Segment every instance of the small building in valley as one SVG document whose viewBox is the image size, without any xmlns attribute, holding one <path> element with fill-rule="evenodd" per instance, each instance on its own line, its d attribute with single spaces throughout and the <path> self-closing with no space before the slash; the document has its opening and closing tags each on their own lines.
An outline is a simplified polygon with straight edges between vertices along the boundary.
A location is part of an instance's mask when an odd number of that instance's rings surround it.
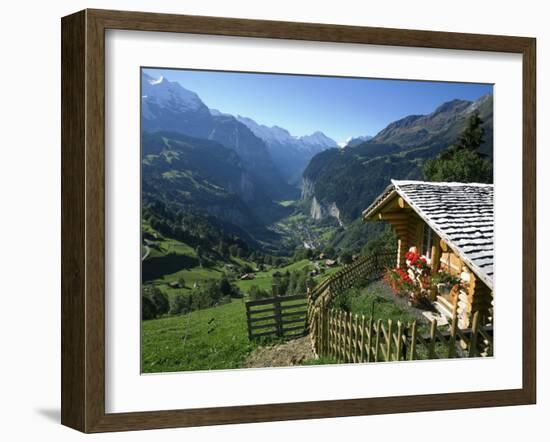
<svg viewBox="0 0 550 442">
<path fill-rule="evenodd" d="M 443 268 L 460 279 L 461 283 L 448 293 L 441 294 L 435 298 L 435 305 L 442 314 L 450 317 L 456 308 L 459 328 L 470 327 L 474 311 L 479 311 L 484 322 L 492 322 L 493 300 L 493 229 L 494 223 L 493 200 L 493 185 L 473 183 L 439 183 L 416 181 L 401 181 L 393 180 L 384 192 L 362 213 L 364 221 L 382 220 L 392 225 L 398 237 L 396 267 L 405 267 L 405 256 L 411 247 L 415 247 L 418 252 L 425 257 L 433 271 Z"/>
<path fill-rule="evenodd" d="M 243 274 L 240 278 L 240 280 L 251 280 L 255 279 L 255 276 L 253 274 L 247 273 L 245 274 Z"/>
</svg>

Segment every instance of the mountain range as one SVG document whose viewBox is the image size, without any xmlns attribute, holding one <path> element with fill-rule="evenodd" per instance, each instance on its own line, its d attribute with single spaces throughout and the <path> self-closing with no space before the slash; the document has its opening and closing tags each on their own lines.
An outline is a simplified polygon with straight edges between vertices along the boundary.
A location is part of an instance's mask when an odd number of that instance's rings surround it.
<svg viewBox="0 0 550 442">
<path fill-rule="evenodd" d="M 493 94 L 487 94 L 474 101 L 456 99 L 442 104 L 431 113 L 426 115 L 412 115 L 393 122 L 371 139 L 372 143 L 394 143 L 399 145 L 404 149 L 428 148 L 432 147 L 437 151 L 455 142 L 458 135 L 464 127 L 465 121 L 468 115 L 477 110 L 482 118 L 485 132 L 485 142 L 481 149 L 482 152 L 492 157 L 493 143 Z"/>
<path fill-rule="evenodd" d="M 307 136 L 294 137 L 287 130 L 277 126 L 269 127 L 257 123 L 252 119 L 241 116 L 236 117 L 215 109 L 209 109 L 202 101 L 197 94 L 184 88 L 177 82 L 173 82 L 162 77 L 155 79 L 142 71 L 142 130 L 151 132 L 161 130 L 176 132 L 196 138 L 213 140 L 235 151 L 243 161 L 243 165 L 255 178 L 271 189 L 269 194 L 275 199 L 290 199 L 296 195 L 296 185 L 300 182 L 302 172 L 311 158 L 317 153 L 325 149 L 338 146 L 336 142 L 319 131 Z"/>
<path fill-rule="evenodd" d="M 299 138 L 280 126 L 265 126 L 246 116 L 235 116 L 207 107 L 197 94 L 162 77 L 157 79 L 142 73 L 142 191 L 144 205 L 160 201 L 174 211 L 192 211 L 216 219 L 225 230 L 258 247 L 277 249 L 278 235 L 269 227 L 298 210 L 307 213 L 313 220 L 336 219 L 337 237 L 346 242 L 346 226 L 356 225 L 361 213 L 387 185 L 391 179 L 422 179 L 422 168 L 425 162 L 456 141 L 472 111 L 479 111 L 485 131 L 485 142 L 481 148 L 482 153 L 492 158 L 493 144 L 492 94 L 486 95 L 475 101 L 455 100 L 444 103 L 428 115 L 411 115 L 391 123 L 374 136 L 362 135 L 349 138 L 343 147 L 320 131 Z M 357 228 L 347 230 L 354 238 L 366 235 Z M 292 206 L 281 202 L 299 199 L 300 203 Z"/>
<path fill-rule="evenodd" d="M 237 119 L 244 124 L 257 136 L 265 142 L 276 165 L 288 182 L 292 184 L 299 184 L 301 177 L 303 171 L 313 156 L 320 152 L 329 148 L 333 148 L 338 146 L 337 142 L 327 136 L 319 131 L 314 132 L 313 134 L 299 137 L 291 135 L 288 130 L 277 126 L 268 127 L 257 123 L 250 118 L 238 116 Z"/>
<path fill-rule="evenodd" d="M 302 198 L 310 207 L 309 211 L 312 217 L 318 219 L 328 216 L 337 217 L 340 222 L 348 223 L 357 218 L 360 214 L 388 184 L 391 178 L 398 179 L 422 179 L 422 168 L 425 161 L 436 156 L 444 149 L 454 143 L 465 126 L 468 116 L 474 111 L 478 111 L 482 120 L 485 133 L 485 141 L 479 151 L 492 159 L 493 153 L 493 117 L 492 94 L 487 94 L 475 101 L 461 100 L 454 100 L 444 103 L 427 115 L 414 115 L 405 117 L 390 124 L 372 138 L 362 143 L 348 145 L 342 149 L 329 149 L 315 156 L 303 173 Z"/>
</svg>

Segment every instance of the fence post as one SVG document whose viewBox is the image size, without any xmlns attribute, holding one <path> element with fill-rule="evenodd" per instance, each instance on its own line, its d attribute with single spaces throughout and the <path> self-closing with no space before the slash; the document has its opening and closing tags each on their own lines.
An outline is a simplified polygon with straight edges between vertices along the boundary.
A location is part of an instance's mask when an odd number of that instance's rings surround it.
<svg viewBox="0 0 550 442">
<path fill-rule="evenodd" d="M 354 361 L 353 353 L 354 353 L 353 349 L 353 345 L 355 337 L 354 324 L 354 316 L 350 311 L 349 314 L 349 340 L 348 344 L 349 354 L 349 362 L 353 363 Z"/>
<path fill-rule="evenodd" d="M 364 315 L 362 315 L 361 324 L 361 328 L 360 347 L 359 358 L 359 362 L 364 362 L 364 357 L 365 341 L 364 336 L 365 338 L 365 325 L 366 319 Z"/>
<path fill-rule="evenodd" d="M 338 311 L 337 322 L 338 320 L 338 328 L 337 351 L 337 358 L 338 362 L 343 362 L 344 360 L 344 351 L 343 353 L 344 344 L 343 346 L 344 340 L 344 328 L 343 313 L 342 311 Z"/>
<path fill-rule="evenodd" d="M 458 323 L 457 316 L 457 307 L 458 301 L 456 301 L 453 310 L 453 314 L 450 333 L 449 339 L 448 356 L 449 358 L 453 358 L 455 356 L 456 350 L 456 339 L 457 321 Z"/>
<path fill-rule="evenodd" d="M 368 337 L 368 341 L 367 346 L 368 344 L 367 353 L 367 362 L 370 362 L 372 359 L 372 348 L 373 328 L 373 317 L 371 316 L 369 320 Z"/>
<path fill-rule="evenodd" d="M 410 360 L 414 360 L 416 355 L 416 351 L 417 331 L 417 324 L 416 320 L 415 320 L 412 325 L 411 338 L 410 359 Z"/>
<path fill-rule="evenodd" d="M 353 363 L 357 362 L 357 345 L 359 340 L 358 337 L 358 318 L 357 314 L 352 315 L 350 314 L 350 325 L 351 329 L 350 340 L 350 358 Z"/>
<path fill-rule="evenodd" d="M 391 357 L 392 339 L 393 327 L 393 323 L 391 319 L 389 319 L 388 322 L 387 348 L 386 357 L 386 361 L 391 361 Z"/>
<path fill-rule="evenodd" d="M 332 357 L 333 357 L 333 335 L 334 337 L 333 330 L 333 310 L 329 308 L 328 313 L 328 320 L 327 341 L 327 356 Z"/>
<path fill-rule="evenodd" d="M 434 318 L 431 322 L 430 335 L 430 339 L 428 357 L 430 359 L 434 359 L 435 353 L 436 334 L 437 322 Z"/>
<path fill-rule="evenodd" d="M 402 333 L 402 325 L 401 321 L 398 321 L 397 334 L 397 339 L 396 356 L 396 360 L 399 361 L 401 357 L 401 353 L 402 341 L 401 337 Z"/>
<path fill-rule="evenodd" d="M 407 354 L 409 351 L 409 330 L 411 327 L 411 325 L 408 321 L 407 324 L 404 328 L 403 332 L 401 348 L 401 359 L 404 361 L 408 360 L 407 359 Z"/>
<path fill-rule="evenodd" d="M 247 304 L 245 304 L 246 310 L 247 321 L 247 325 L 248 337 L 249 341 L 252 341 L 251 319 L 251 317 L 250 306 Z"/>
<path fill-rule="evenodd" d="M 376 334 L 375 347 L 374 358 L 375 362 L 378 362 L 379 358 L 379 346 L 380 342 L 381 324 L 381 319 L 378 319 L 376 329 Z"/>
<path fill-rule="evenodd" d="M 344 345 L 345 357 L 346 362 L 352 362 L 351 357 L 351 334 L 352 330 L 351 326 L 352 318 L 351 312 L 346 312 L 345 315 L 345 341 Z"/>
<path fill-rule="evenodd" d="M 342 345 L 343 361 L 344 363 L 348 362 L 348 335 L 349 331 L 348 326 L 348 312 L 343 312 L 343 340 Z"/>
<path fill-rule="evenodd" d="M 321 300 L 318 311 L 318 332 L 317 337 L 318 335 L 317 342 L 317 353 L 321 358 L 323 355 L 322 353 L 323 349 L 323 338 L 324 334 L 323 325 L 324 308 L 323 310 L 324 305 L 324 301 L 322 298 Z"/>
<path fill-rule="evenodd" d="M 321 352 L 323 356 L 326 356 L 327 352 L 328 329 L 328 312 L 326 302 L 323 298 L 322 307 L 322 341 Z"/>
<path fill-rule="evenodd" d="M 281 304 L 279 299 L 277 295 L 274 301 L 274 309 L 275 317 L 276 329 L 276 333 L 277 337 L 282 337 L 283 335 L 282 323 Z"/>
<path fill-rule="evenodd" d="M 306 307 L 305 328 L 304 332 L 307 334 L 310 330 L 310 311 L 312 304 L 312 292 L 311 287 L 307 287 L 306 290 L 307 307 Z"/>
<path fill-rule="evenodd" d="M 477 339 L 479 328 L 480 319 L 479 316 L 479 311 L 476 311 L 473 316 L 472 329 L 468 352 L 468 356 L 471 357 L 475 357 L 477 349 Z"/>
</svg>

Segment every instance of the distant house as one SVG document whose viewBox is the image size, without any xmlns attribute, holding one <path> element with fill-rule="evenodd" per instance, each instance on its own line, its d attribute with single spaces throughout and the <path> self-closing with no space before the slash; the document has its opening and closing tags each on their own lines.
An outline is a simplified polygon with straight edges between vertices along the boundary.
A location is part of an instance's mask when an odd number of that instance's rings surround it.
<svg viewBox="0 0 550 442">
<path fill-rule="evenodd" d="M 363 213 L 364 221 L 381 220 L 386 221 L 393 226 L 398 236 L 397 253 L 397 267 L 405 266 L 405 255 L 411 247 L 415 247 L 428 261 L 434 272 L 442 267 L 461 279 L 460 289 L 436 297 L 436 306 L 442 314 L 450 316 L 456 304 L 460 327 L 464 328 L 470 325 L 472 316 L 475 311 L 480 311 L 486 320 L 492 320 L 493 290 L 493 227 L 494 223 L 493 202 L 493 185 L 472 183 L 436 183 L 416 181 L 393 181 L 385 190 Z"/>
<path fill-rule="evenodd" d="M 325 262 L 325 266 L 330 267 L 334 266 L 335 264 L 336 266 L 336 261 L 331 259 L 327 259 Z"/>
<path fill-rule="evenodd" d="M 251 280 L 255 279 L 255 276 L 252 274 L 247 273 L 243 275 L 240 278 L 240 280 Z"/>
</svg>

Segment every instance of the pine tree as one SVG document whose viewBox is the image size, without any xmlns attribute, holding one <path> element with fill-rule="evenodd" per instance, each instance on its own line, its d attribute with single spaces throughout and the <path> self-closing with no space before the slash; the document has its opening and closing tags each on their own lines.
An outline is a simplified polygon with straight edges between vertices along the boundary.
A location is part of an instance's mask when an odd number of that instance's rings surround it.
<svg viewBox="0 0 550 442">
<path fill-rule="evenodd" d="M 454 181 L 459 182 L 472 182 L 493 183 L 493 174 L 492 165 L 479 150 L 484 141 L 484 130 L 482 126 L 483 122 L 479 115 L 479 111 L 474 111 L 468 118 L 465 128 L 458 138 L 457 142 L 443 151 L 438 157 L 427 161 L 424 167 L 424 175 L 426 180 L 431 181 L 450 182 Z"/>
<path fill-rule="evenodd" d="M 467 125 L 465 129 L 460 135 L 458 140 L 455 146 L 458 150 L 462 149 L 466 149 L 476 151 L 480 148 L 484 141 L 483 137 L 484 135 L 484 130 L 482 126 L 483 122 L 479 115 L 479 111 L 476 110 L 470 114 L 467 121 Z"/>
</svg>

